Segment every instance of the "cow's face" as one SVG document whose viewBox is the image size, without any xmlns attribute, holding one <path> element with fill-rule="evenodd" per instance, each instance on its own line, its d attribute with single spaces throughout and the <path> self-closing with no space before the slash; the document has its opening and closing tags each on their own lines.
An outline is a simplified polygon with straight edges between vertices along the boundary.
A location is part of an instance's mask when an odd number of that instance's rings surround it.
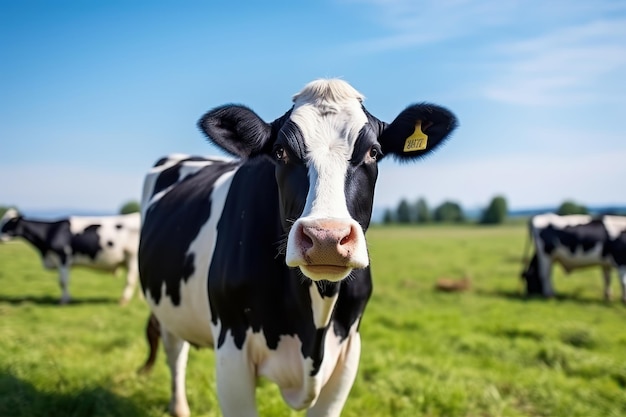
<svg viewBox="0 0 626 417">
<path fill-rule="evenodd" d="M 22 217 L 19 214 L 14 208 L 8 209 L 0 220 L 0 242 L 5 242 L 18 235 L 19 222 Z"/>
<path fill-rule="evenodd" d="M 415 159 L 433 150 L 457 126 L 453 114 L 442 108 L 426 104 L 409 106 L 389 125 L 370 115 L 362 105 L 363 96 L 342 80 L 318 80 L 309 84 L 295 96 L 292 109 L 271 124 L 265 123 L 249 109 L 239 106 L 225 106 L 207 113 L 199 122 L 200 127 L 213 142 L 235 155 L 246 158 L 262 155 L 270 157 L 275 164 L 277 185 L 279 190 L 281 219 L 288 236 L 285 255 L 287 266 L 300 268 L 303 274 L 313 280 L 338 281 L 348 276 L 352 270 L 367 267 L 369 260 L 364 233 L 370 222 L 379 161 L 387 153 L 402 159 Z"/>
</svg>

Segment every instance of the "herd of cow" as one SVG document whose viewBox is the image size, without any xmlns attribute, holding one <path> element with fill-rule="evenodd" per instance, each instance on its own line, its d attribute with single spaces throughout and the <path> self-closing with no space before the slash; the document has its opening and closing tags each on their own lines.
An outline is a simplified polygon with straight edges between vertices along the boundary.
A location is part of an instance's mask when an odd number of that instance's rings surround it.
<svg viewBox="0 0 626 417">
<path fill-rule="evenodd" d="M 236 158 L 206 158 L 178 154 L 159 159 L 145 177 L 140 214 L 100 217 L 71 217 L 53 222 L 26 219 L 14 210 L 8 210 L 0 222 L 2 239 L 21 236 L 39 251 L 45 267 L 58 269 L 63 303 L 70 302 L 69 271 L 72 265 L 87 265 L 110 271 L 124 265 L 128 273 L 120 304 L 130 301 L 139 278 L 150 312 L 147 333 L 152 351 L 144 369 L 150 369 L 161 337 L 171 375 L 170 414 L 177 416 L 190 415 L 184 382 L 189 345 L 215 349 L 218 398 L 223 416 L 256 416 L 255 380 L 262 375 L 277 384 L 285 401 L 294 409 L 307 409 L 307 416 L 339 416 L 356 376 L 361 348 L 359 323 L 373 288 L 365 235 L 370 222 L 379 160 L 391 156 L 400 161 L 413 161 L 431 152 L 447 139 L 458 123 L 454 115 L 444 108 L 426 103 L 410 105 L 389 124 L 376 118 L 363 107 L 363 96 L 343 80 L 315 80 L 294 96 L 290 110 L 268 124 L 249 108 L 229 104 L 206 113 L 197 124 L 209 140 Z M 567 270 L 596 264 L 603 268 L 608 299 L 611 267 L 619 270 L 623 300 L 626 304 L 626 217 L 604 217 L 543 215 L 532 218 L 529 227 L 536 251 L 524 273 L 529 294 L 553 295 L 550 274 L 552 262 L 559 262 Z"/>
</svg>

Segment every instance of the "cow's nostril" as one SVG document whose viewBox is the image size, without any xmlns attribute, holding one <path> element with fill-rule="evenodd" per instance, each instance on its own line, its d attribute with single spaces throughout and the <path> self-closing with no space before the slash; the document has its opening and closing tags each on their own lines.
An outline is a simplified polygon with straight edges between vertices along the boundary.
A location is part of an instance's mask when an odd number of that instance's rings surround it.
<svg viewBox="0 0 626 417">
<path fill-rule="evenodd" d="M 301 246 L 305 249 L 308 249 L 314 246 L 313 237 L 312 235 L 311 237 L 307 231 L 307 228 L 300 225 L 299 224 L 298 235 L 299 241 Z"/>
<path fill-rule="evenodd" d="M 344 246 L 353 243 L 356 239 L 356 232 L 354 228 L 350 227 L 345 235 L 345 236 L 340 239 L 339 244 L 340 246 Z"/>
</svg>

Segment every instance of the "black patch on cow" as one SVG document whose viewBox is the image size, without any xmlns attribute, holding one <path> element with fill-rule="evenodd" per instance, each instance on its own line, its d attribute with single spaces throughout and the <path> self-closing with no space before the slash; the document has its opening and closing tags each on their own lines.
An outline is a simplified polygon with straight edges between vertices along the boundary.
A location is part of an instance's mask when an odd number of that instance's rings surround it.
<svg viewBox="0 0 626 417">
<path fill-rule="evenodd" d="M 181 164 L 176 164 L 162 171 L 159 175 L 156 181 L 152 192 L 151 197 L 157 194 L 163 190 L 178 182 L 180 176 Z"/>
<path fill-rule="evenodd" d="M 522 273 L 522 277 L 523 277 L 526 283 L 526 293 L 530 296 L 543 294 L 543 284 L 540 278 L 538 266 L 538 259 L 537 254 L 534 254 L 529 264 L 527 269 Z"/>
<path fill-rule="evenodd" d="M 123 228 L 123 225 L 118 223 L 118 224 L 115 225 L 115 228 L 118 230 Z"/>
<path fill-rule="evenodd" d="M 560 228 L 549 225 L 539 232 L 539 238 L 543 241 L 545 253 L 551 255 L 557 247 L 562 246 L 566 247 L 573 255 L 576 251 L 578 247 L 582 248 L 583 252 L 587 252 L 597 246 L 597 244 L 606 242 L 608 238 L 608 234 L 601 220 L 592 220 L 590 223 Z"/>
<path fill-rule="evenodd" d="M 71 246 L 73 254 L 85 254 L 93 260 L 102 249 L 100 242 L 100 238 L 98 231 L 102 225 L 96 224 L 87 226 L 81 233 L 74 234 L 71 238 Z"/>
<path fill-rule="evenodd" d="M 139 252 L 139 260 L 140 278 L 144 291 L 148 292 L 158 305 L 161 297 L 161 289 L 165 283 L 167 295 L 175 306 L 180 304 L 180 282 L 188 279 L 194 271 L 193 261 L 195 255 L 188 253 L 189 247 L 211 215 L 211 196 L 216 180 L 226 173 L 236 168 L 239 163 L 229 162 L 215 162 L 184 179 L 148 209 L 142 228 Z"/>
<path fill-rule="evenodd" d="M 157 167 L 165 164 L 169 159 L 168 157 L 162 157 L 164 158 L 160 158 L 153 166 L 153 167 Z"/>
<path fill-rule="evenodd" d="M 611 239 L 606 246 L 607 246 L 609 252 L 615 263 L 619 267 L 626 266 L 626 231 L 622 231 L 615 239 Z"/>
<path fill-rule="evenodd" d="M 109 240 L 108 242 L 107 240 L 107 247 L 111 248 L 115 245 L 114 244 L 113 242 Z"/>
<path fill-rule="evenodd" d="M 352 326 L 362 315 L 373 290 L 373 286 L 370 268 L 369 265 L 367 268 L 353 271 L 350 277 L 341 282 L 341 286 L 337 303 L 335 307 L 333 324 L 335 333 L 340 337 L 342 341 L 346 339 Z"/>
<path fill-rule="evenodd" d="M 177 161 L 176 164 L 162 171 L 159 175 L 156 181 L 150 197 L 155 195 L 178 182 L 180 179 L 180 174 L 181 170 L 184 166 L 184 162 L 193 162 L 210 161 L 206 158 L 197 156 L 193 156 Z M 165 158 L 166 162 L 169 159 Z"/>
<path fill-rule="evenodd" d="M 304 143 L 304 139 L 301 131 L 295 123 L 288 121 L 283 126 L 278 135 L 275 148 L 283 147 L 288 156 L 286 161 L 276 161 L 274 177 L 274 182 L 279 184 L 279 212 L 283 228 L 287 234 L 295 219 L 299 218 L 304 208 L 309 188 L 308 171 L 303 159 L 306 154 L 306 149 Z"/>
<path fill-rule="evenodd" d="M 367 157 L 372 147 L 382 155 L 371 125 L 367 124 L 362 129 L 356 142 L 346 176 L 344 190 L 346 198 L 347 207 L 351 217 L 359 223 L 364 230 L 368 229 L 371 218 L 375 186 L 378 174 L 378 168 L 376 160 Z"/>
<path fill-rule="evenodd" d="M 316 375 L 319 371 L 324 355 L 324 340 L 326 336 L 328 329 L 327 327 L 319 329 L 316 329 L 314 337 L 312 343 L 307 343 L 306 347 L 309 349 L 305 349 L 304 342 L 302 352 L 304 357 L 309 357 L 313 359 L 312 368 L 310 374 L 311 377 Z"/>
</svg>

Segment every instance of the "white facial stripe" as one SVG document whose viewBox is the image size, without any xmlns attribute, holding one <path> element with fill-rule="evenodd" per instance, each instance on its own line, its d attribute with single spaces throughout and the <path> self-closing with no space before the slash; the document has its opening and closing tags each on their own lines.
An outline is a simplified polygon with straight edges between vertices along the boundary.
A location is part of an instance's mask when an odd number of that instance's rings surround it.
<svg viewBox="0 0 626 417">
<path fill-rule="evenodd" d="M 353 152 L 356 140 L 361 129 L 367 122 L 367 118 L 362 109 L 359 101 L 354 99 L 339 103 L 342 110 L 338 113 L 322 113 L 322 110 L 310 104 L 303 104 L 294 108 L 291 118 L 301 131 L 306 145 L 310 187 L 302 217 L 325 217 L 350 218 L 345 199 L 345 179 L 350 158 Z"/>
</svg>

